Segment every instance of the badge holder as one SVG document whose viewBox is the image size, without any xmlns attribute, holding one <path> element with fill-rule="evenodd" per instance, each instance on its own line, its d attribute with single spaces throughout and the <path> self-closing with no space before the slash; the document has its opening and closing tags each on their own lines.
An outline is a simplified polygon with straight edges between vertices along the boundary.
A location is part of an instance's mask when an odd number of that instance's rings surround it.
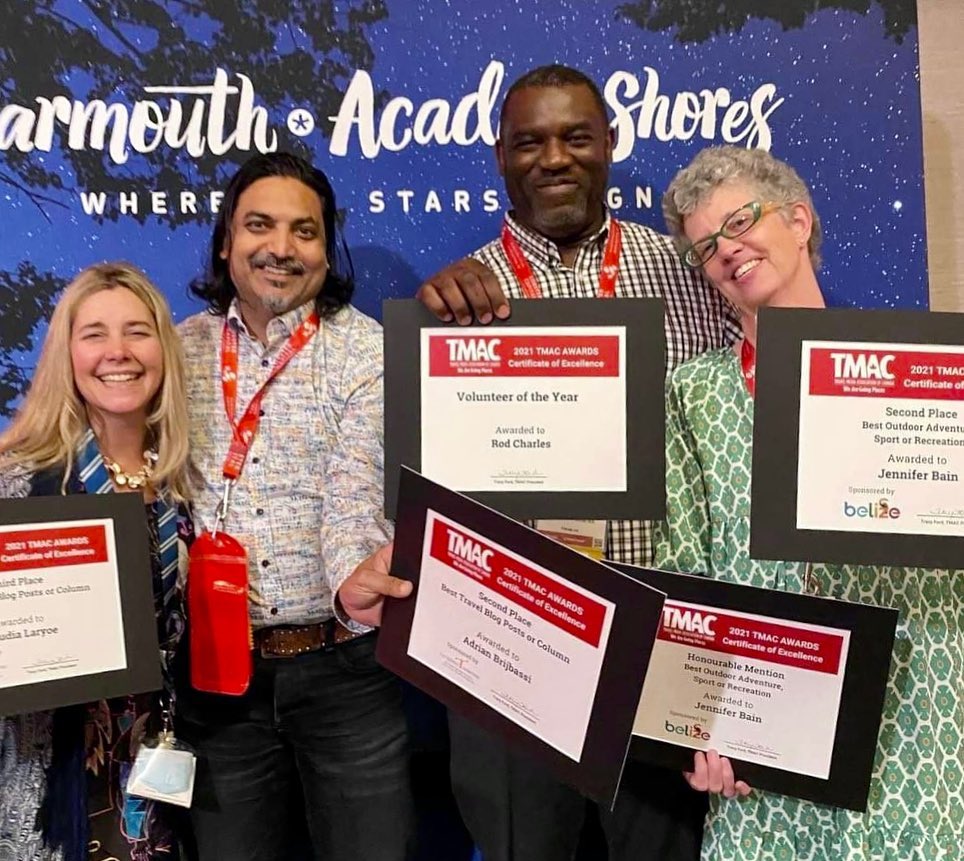
<svg viewBox="0 0 964 861">
<path fill-rule="evenodd" d="M 196 757 L 192 748 L 176 738 L 172 729 L 170 713 L 166 708 L 163 713 L 163 728 L 156 738 L 146 739 L 141 743 L 129 775 L 126 790 L 128 795 L 160 801 L 188 808 L 192 802 L 196 764 Z"/>
<path fill-rule="evenodd" d="M 191 683 L 193 688 L 205 692 L 238 696 L 247 692 L 252 672 L 252 640 L 248 603 L 248 555 L 243 546 L 226 532 L 219 531 L 227 514 L 233 482 L 228 481 L 217 510 L 214 529 L 199 536 L 191 546 L 188 582 L 188 605 Z"/>
</svg>

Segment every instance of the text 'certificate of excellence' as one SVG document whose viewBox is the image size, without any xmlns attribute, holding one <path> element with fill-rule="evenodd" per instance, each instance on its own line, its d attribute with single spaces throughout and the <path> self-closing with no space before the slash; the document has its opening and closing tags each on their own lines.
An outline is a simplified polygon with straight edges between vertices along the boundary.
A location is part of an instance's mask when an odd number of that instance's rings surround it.
<svg viewBox="0 0 964 861">
<path fill-rule="evenodd" d="M 421 330 L 422 382 L 422 415 L 446 418 L 423 423 L 421 446 L 421 470 L 439 483 L 465 491 L 625 491 L 627 487 L 626 382 L 626 329 L 618 326 L 567 326 L 458 332 L 446 327 Z M 602 421 L 605 425 L 605 445 L 594 445 Z"/>
<path fill-rule="evenodd" d="M 806 529 L 964 537 L 964 346 L 814 341 L 802 342 L 797 527 Z"/>
</svg>

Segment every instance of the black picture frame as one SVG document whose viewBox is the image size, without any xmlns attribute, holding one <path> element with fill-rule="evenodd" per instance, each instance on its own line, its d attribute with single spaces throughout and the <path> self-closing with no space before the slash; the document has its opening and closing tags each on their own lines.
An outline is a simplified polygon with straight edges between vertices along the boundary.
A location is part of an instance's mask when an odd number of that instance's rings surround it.
<svg viewBox="0 0 964 861">
<path fill-rule="evenodd" d="M 833 309 L 784 309 L 764 308 L 760 310 L 752 464 L 750 555 L 759 559 L 958 569 L 964 568 L 964 537 L 805 529 L 797 528 L 797 517 L 800 408 L 801 354 L 803 341 L 867 342 L 964 345 L 964 314 L 913 311 Z"/>
<path fill-rule="evenodd" d="M 471 497 L 514 518 L 659 519 L 665 515 L 665 410 L 664 406 L 665 356 L 664 316 L 662 299 L 550 299 L 514 302 L 511 319 L 491 323 L 485 328 L 518 326 L 533 327 L 625 326 L 626 330 L 627 454 L 627 489 L 621 492 L 564 492 L 542 491 L 468 492 Z M 397 504 L 399 467 L 421 471 L 421 427 L 428 419 L 421 415 L 420 331 L 424 328 L 444 328 L 443 324 L 417 300 L 386 300 L 383 304 L 385 371 L 385 515 L 394 517 Z M 597 417 L 595 438 L 585 440 L 585 446 L 605 445 L 605 417 Z M 465 332 L 465 327 L 453 327 L 453 331 Z"/>
<path fill-rule="evenodd" d="M 829 776 L 825 779 L 731 758 L 736 776 L 757 788 L 858 811 L 866 809 L 899 611 L 894 609 L 741 585 L 696 575 L 687 575 L 612 563 L 606 563 L 665 593 L 668 598 L 725 610 L 768 616 L 781 619 L 849 630 L 850 644 L 845 669 Z M 692 770 L 694 749 L 633 735 L 630 758 L 678 770 Z"/>
<path fill-rule="evenodd" d="M 402 470 L 392 574 L 416 583 L 410 598 L 386 602 L 377 645 L 377 657 L 384 666 L 484 729 L 501 737 L 514 749 L 532 757 L 565 782 L 603 804 L 612 806 L 626 757 L 632 726 L 661 613 L 664 597 L 661 592 L 570 549 L 466 497 L 434 483 L 407 468 Z M 418 594 L 426 516 L 429 509 L 499 544 L 616 605 L 581 757 L 578 763 L 529 732 L 409 655 L 408 645 Z"/>
<path fill-rule="evenodd" d="M 152 574 L 144 500 L 140 493 L 86 494 L 0 500 L 0 523 L 7 525 L 31 524 L 41 528 L 46 524 L 102 519 L 113 521 L 123 632 L 127 664 L 122 669 L 0 688 L 0 714 L 17 714 L 159 690 L 162 685 L 159 647 L 155 617 Z M 16 613 L 16 608 L 1 602 L 0 610 Z"/>
</svg>

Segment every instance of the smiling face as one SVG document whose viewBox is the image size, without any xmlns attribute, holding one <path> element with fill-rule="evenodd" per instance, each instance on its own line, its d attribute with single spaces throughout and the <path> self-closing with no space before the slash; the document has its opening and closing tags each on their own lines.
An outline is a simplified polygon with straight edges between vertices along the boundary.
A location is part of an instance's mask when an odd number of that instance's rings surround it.
<svg viewBox="0 0 964 861">
<path fill-rule="evenodd" d="M 782 297 L 792 294 L 794 288 L 804 281 L 814 279 L 807 246 L 813 220 L 809 208 L 803 204 L 789 204 L 765 215 L 745 233 L 733 240 L 718 236 L 716 253 L 702 266 L 705 274 L 730 302 L 745 312 L 752 313 L 762 306 L 777 306 L 782 304 Z M 683 231 L 689 242 L 696 242 L 718 231 L 729 216 L 752 201 L 766 202 L 750 184 L 735 181 L 719 187 L 692 213 L 683 219 Z"/>
<path fill-rule="evenodd" d="M 570 243 L 591 234 L 601 227 L 604 219 L 604 200 L 612 149 L 612 138 L 605 114 L 588 87 L 581 85 L 523 87 L 512 94 L 504 112 L 496 156 L 517 221 L 558 243 Z"/>
<path fill-rule="evenodd" d="M 146 420 L 163 378 L 164 368 L 162 348 L 155 322 L 148 308 L 132 291 L 122 287 L 108 287 L 90 295 L 77 306 L 70 336 L 70 349 L 74 382 L 91 418 L 103 422 L 116 418 Z"/>
<path fill-rule="evenodd" d="M 236 289 L 244 320 L 262 338 L 267 322 L 315 298 L 321 291 L 329 269 L 326 250 L 321 201 L 315 192 L 299 180 L 290 177 L 272 176 L 257 180 L 240 194 L 220 256 L 227 261 L 231 279 Z"/>
</svg>

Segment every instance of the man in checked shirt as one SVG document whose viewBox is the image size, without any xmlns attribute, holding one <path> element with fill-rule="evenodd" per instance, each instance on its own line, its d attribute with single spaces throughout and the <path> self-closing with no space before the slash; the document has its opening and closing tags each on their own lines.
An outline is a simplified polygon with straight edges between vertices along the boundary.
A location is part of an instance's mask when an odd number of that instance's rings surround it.
<svg viewBox="0 0 964 861">
<path fill-rule="evenodd" d="M 504 100 L 495 155 L 513 210 L 505 217 L 506 234 L 432 277 L 419 289 L 418 298 L 442 320 L 468 324 L 474 318 L 483 323 L 510 315 L 508 299 L 523 299 L 523 272 L 512 260 L 520 250 L 536 278 L 538 294 L 552 298 L 594 297 L 599 289 L 601 272 L 614 221 L 604 204 L 614 141 L 603 99 L 596 85 L 580 71 L 554 64 L 524 74 L 509 89 Z M 576 792 L 468 721 L 450 712 L 452 785 L 464 819 L 487 861 L 572 861 L 579 842 L 588 803 Z M 622 239 L 615 293 L 621 297 L 658 297 L 664 299 L 668 369 L 699 353 L 734 341 L 739 331 L 733 312 L 698 274 L 682 265 L 669 238 L 639 224 L 620 222 Z M 698 858 L 706 800 L 688 789 L 681 774 L 629 762 L 614 812 L 599 810 L 612 861 L 661 861 Z M 652 563 L 651 523 L 636 521 L 612 521 L 604 525 L 606 558 L 644 566 Z"/>
</svg>

